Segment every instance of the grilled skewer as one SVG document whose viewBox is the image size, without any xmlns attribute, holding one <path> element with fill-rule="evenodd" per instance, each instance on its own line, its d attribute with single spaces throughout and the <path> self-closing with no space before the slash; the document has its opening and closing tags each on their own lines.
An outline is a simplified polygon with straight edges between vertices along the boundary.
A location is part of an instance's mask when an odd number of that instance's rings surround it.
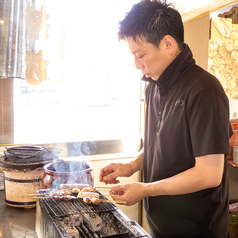
<svg viewBox="0 0 238 238">
<path fill-rule="evenodd" d="M 62 196 L 73 195 L 78 197 L 76 198 L 90 197 L 94 197 L 99 198 L 99 196 L 119 196 L 117 195 L 102 195 L 98 193 L 97 194 L 94 187 L 93 189 L 90 185 L 89 187 L 82 187 L 82 189 L 77 188 L 67 189 L 53 190 L 49 192 L 51 193 L 45 193 L 31 194 L 28 196 L 37 196 L 42 197 L 40 196 L 45 196 L 53 198 L 55 196 Z"/>
<path fill-rule="evenodd" d="M 87 197 L 83 197 L 83 201 L 88 204 L 92 204 L 92 202 L 91 198 Z"/>
<path fill-rule="evenodd" d="M 126 202 L 121 200 L 111 200 L 103 199 L 99 199 L 99 203 L 101 202 L 110 203 L 125 204 L 126 204 Z M 34 197 L 32 198 L 39 199 L 48 199 L 51 197 Z M 54 199 L 60 200 L 64 200 L 59 197 L 55 196 Z M 74 197 L 73 200 L 77 199 L 78 198 Z M 66 200 L 68 199 L 65 200 L 69 201 L 71 199 Z M 96 199 L 98 199 L 97 197 Z M 95 205 L 97 205 L 96 203 Z"/>
<path fill-rule="evenodd" d="M 74 188 L 77 188 L 81 190 L 85 188 L 90 188 L 92 189 L 92 193 L 93 192 L 97 190 L 111 190 L 111 187 L 99 187 L 101 186 L 97 187 L 93 187 L 89 184 L 61 184 L 60 187 L 60 189 L 70 189 L 70 190 Z"/>
<path fill-rule="evenodd" d="M 60 187 L 60 189 L 69 189 L 70 190 L 74 188 L 77 188 L 81 190 L 84 188 L 88 187 L 93 188 L 91 185 L 87 184 L 61 184 Z"/>
<path fill-rule="evenodd" d="M 93 198 L 88 197 L 84 197 L 83 200 L 85 202 L 88 204 L 92 204 L 97 205 L 100 203 L 100 199 L 98 198 L 93 197 Z"/>
<path fill-rule="evenodd" d="M 68 201 L 78 199 L 74 196 L 69 195 L 65 195 L 63 196 L 53 196 L 52 198 L 56 200 L 61 200 Z"/>
<path fill-rule="evenodd" d="M 49 194 L 47 193 L 30 194 L 29 196 L 35 196 L 32 198 L 37 198 L 41 199 L 48 198 L 52 198 L 56 200 L 62 200 L 66 201 L 73 200 L 81 198 L 88 204 L 92 204 L 97 205 L 102 201 L 114 201 L 116 200 L 111 200 L 99 199 L 100 196 L 105 196 L 103 197 L 110 196 L 119 196 L 117 195 L 102 195 L 98 193 L 96 193 L 96 188 L 91 186 L 92 185 L 78 184 L 64 184 L 60 185 L 61 190 L 51 190 Z M 123 203 L 123 200 L 118 202 Z"/>
<path fill-rule="evenodd" d="M 79 194 L 78 192 L 77 198 L 82 198 L 87 197 L 91 198 L 96 197 L 94 198 L 99 198 L 100 194 L 91 192 L 80 192 Z M 101 196 L 103 196 L 102 194 Z"/>
<path fill-rule="evenodd" d="M 100 203 L 100 199 L 98 198 L 93 198 L 95 197 L 91 198 L 91 200 L 92 204 L 97 205 Z"/>
</svg>

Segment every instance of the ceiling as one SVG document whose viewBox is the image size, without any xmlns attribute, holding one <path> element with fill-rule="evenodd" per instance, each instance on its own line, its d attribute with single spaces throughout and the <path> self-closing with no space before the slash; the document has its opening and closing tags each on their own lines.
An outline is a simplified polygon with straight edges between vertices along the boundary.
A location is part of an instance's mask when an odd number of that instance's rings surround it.
<svg viewBox="0 0 238 238">
<path fill-rule="evenodd" d="M 217 11 L 223 8 L 228 7 L 232 5 L 238 4 L 238 1 L 230 0 L 181 0 L 167 0 L 168 3 L 174 3 L 175 8 L 177 8 L 181 14 L 184 22 L 197 18 L 204 15 L 209 14 L 212 12 Z"/>
</svg>

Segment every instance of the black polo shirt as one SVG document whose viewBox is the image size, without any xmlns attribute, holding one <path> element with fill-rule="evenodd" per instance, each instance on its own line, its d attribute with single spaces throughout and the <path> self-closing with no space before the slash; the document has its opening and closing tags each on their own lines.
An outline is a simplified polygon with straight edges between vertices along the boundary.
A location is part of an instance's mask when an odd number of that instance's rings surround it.
<svg viewBox="0 0 238 238">
<path fill-rule="evenodd" d="M 162 74 L 157 81 L 150 79 L 143 78 L 143 80 L 148 80 L 149 84 L 146 89 L 146 108 L 145 131 L 144 156 L 144 178 L 145 182 L 152 182 L 167 178 L 191 168 L 195 165 L 195 157 L 211 154 L 229 154 L 229 137 L 233 134 L 229 122 L 229 102 L 220 83 L 216 78 L 200 67 L 196 65 L 189 47 L 186 44 L 184 49 Z M 228 227 L 228 190 L 226 166 L 226 159 L 224 159 L 225 166 L 222 183 L 216 188 L 208 189 L 194 193 L 183 195 L 149 197 L 145 199 L 145 209 L 147 213 L 147 218 L 153 237 L 208 237 L 210 238 L 227 237 Z"/>
</svg>

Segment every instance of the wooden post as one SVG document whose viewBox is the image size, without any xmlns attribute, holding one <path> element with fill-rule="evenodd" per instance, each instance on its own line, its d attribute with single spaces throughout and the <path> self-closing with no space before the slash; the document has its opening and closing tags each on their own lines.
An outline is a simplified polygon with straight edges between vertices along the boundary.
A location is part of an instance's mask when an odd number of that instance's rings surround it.
<svg viewBox="0 0 238 238">
<path fill-rule="evenodd" d="M 13 107 L 14 109 L 13 100 L 13 78 L 0 78 L 0 144 L 13 144 L 14 142 L 14 112 Z"/>
</svg>

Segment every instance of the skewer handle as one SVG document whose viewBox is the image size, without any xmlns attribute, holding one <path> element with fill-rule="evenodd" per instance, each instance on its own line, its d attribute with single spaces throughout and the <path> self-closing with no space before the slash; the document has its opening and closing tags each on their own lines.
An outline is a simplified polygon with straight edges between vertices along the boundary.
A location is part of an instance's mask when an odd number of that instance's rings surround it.
<svg viewBox="0 0 238 238">
<path fill-rule="evenodd" d="M 111 191 L 111 189 L 105 188 L 96 188 L 96 191 Z"/>
<path fill-rule="evenodd" d="M 96 187 L 97 190 L 104 189 L 111 190 L 112 187 Z"/>
<path fill-rule="evenodd" d="M 48 196 L 50 194 L 44 193 L 40 194 L 29 194 L 29 196 L 42 196 L 40 195 L 44 196 Z"/>
<path fill-rule="evenodd" d="M 31 198 L 38 199 L 48 199 L 52 197 L 47 196 L 49 197 L 33 197 Z"/>
<path fill-rule="evenodd" d="M 111 196 L 109 197 L 114 196 L 121 196 L 116 194 L 115 195 L 111 195 L 107 194 L 109 195 L 105 195 L 101 194 L 103 195 L 100 194 L 99 196 L 106 196 L 104 197 Z"/>
<path fill-rule="evenodd" d="M 126 202 L 121 200 L 108 200 L 100 199 L 100 202 L 108 202 L 113 203 L 114 202 L 118 204 L 126 204 Z"/>
</svg>

